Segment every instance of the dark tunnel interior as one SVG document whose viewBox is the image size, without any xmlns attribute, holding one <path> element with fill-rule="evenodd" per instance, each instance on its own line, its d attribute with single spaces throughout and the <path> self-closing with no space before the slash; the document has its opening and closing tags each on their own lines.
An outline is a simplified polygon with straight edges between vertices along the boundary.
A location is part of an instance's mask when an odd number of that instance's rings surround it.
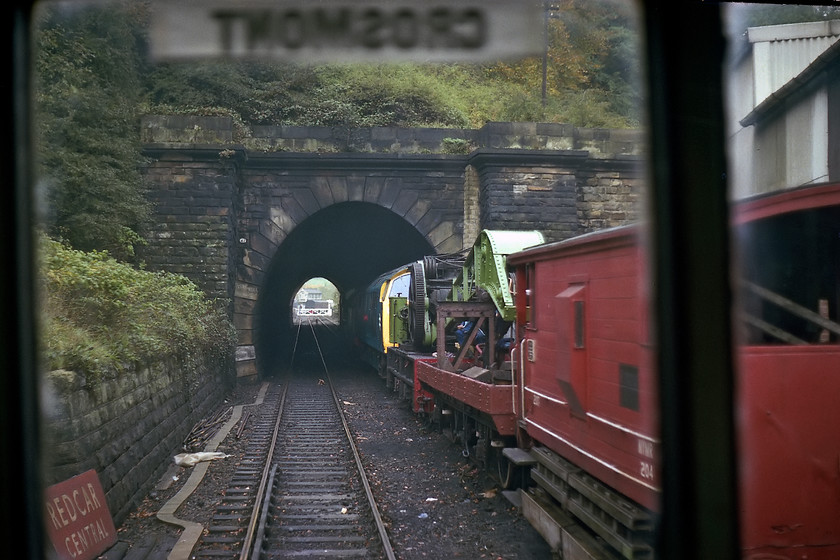
<svg viewBox="0 0 840 560">
<path fill-rule="evenodd" d="M 343 298 L 349 290 L 366 286 L 381 273 L 434 253 L 434 248 L 414 227 L 397 214 L 376 205 L 360 202 L 347 202 L 328 207 L 314 214 L 292 231 L 278 249 L 270 265 L 257 302 L 255 342 L 260 377 L 273 376 L 289 364 L 295 342 L 295 329 L 291 320 L 291 302 L 302 283 L 314 277 L 324 277 L 335 285 Z"/>
</svg>

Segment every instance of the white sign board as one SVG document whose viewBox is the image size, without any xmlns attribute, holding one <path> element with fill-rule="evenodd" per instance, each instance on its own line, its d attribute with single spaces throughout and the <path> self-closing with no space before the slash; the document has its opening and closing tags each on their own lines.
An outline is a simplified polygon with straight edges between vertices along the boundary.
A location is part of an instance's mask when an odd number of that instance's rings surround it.
<svg viewBox="0 0 840 560">
<path fill-rule="evenodd" d="M 424 62 L 501 60 L 542 53 L 542 2 L 531 0 L 366 1 L 270 0 L 205 0 L 157 1 L 153 5 L 151 35 L 151 56 L 157 60 L 224 58 L 235 59 L 270 59 L 301 62 L 377 61 L 410 60 Z"/>
</svg>

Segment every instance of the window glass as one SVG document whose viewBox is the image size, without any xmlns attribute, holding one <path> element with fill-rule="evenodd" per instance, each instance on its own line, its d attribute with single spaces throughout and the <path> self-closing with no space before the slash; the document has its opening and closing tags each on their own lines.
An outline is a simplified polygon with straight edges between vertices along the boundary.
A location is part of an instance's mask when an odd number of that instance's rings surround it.
<svg viewBox="0 0 840 560">
<path fill-rule="evenodd" d="M 838 321 L 840 254 L 840 177 L 837 166 L 838 140 L 838 82 L 836 72 L 826 72 L 840 61 L 840 11 L 832 6 L 732 4 L 726 12 L 730 47 L 726 77 L 727 124 L 733 228 L 733 285 L 736 295 L 735 324 L 737 432 L 742 546 L 756 554 L 806 555 L 832 552 L 820 549 L 823 535 L 840 534 L 836 505 L 828 496 L 837 477 L 823 478 L 817 465 L 836 457 L 834 430 L 827 428 L 840 422 L 833 396 L 840 388 L 840 353 Z M 782 479 L 802 481 L 795 490 L 776 484 Z M 794 533 L 772 529 L 794 526 L 808 528 Z M 797 496 L 811 496 L 806 507 Z"/>
<path fill-rule="evenodd" d="M 411 278 L 411 274 L 403 274 L 393 280 L 389 295 L 391 297 L 407 297 L 408 295 Z"/>
<path fill-rule="evenodd" d="M 369 290 L 373 277 L 431 254 L 457 256 L 469 250 L 481 230 L 541 230 L 548 246 L 578 247 L 564 254 L 526 261 L 520 289 L 527 293 L 528 328 L 501 358 L 507 374 L 493 379 L 522 385 L 503 392 L 511 411 L 532 417 L 504 424 L 518 433 L 485 439 L 495 455 L 503 446 L 546 450 L 544 480 L 560 479 L 566 460 L 599 481 L 590 492 L 595 502 L 604 488 L 617 503 L 632 502 L 630 525 L 645 527 L 639 536 L 594 514 L 580 521 L 616 550 L 635 539 L 652 543 L 660 496 L 655 347 L 650 341 L 646 238 L 647 148 L 640 25 L 634 2 L 614 0 L 521 1 L 410 3 L 392 14 L 391 2 L 353 1 L 331 13 L 341 2 L 261 2 L 258 13 L 237 2 L 44 1 L 37 5 L 33 31 L 33 100 L 39 259 L 41 380 L 50 402 L 44 421 L 44 453 L 44 482 L 50 486 L 89 469 L 99 472 L 116 520 L 134 538 L 144 528 L 130 512 L 158 480 L 170 450 L 148 450 L 142 460 L 156 462 L 146 480 L 133 480 L 124 450 L 142 447 L 124 430 L 104 442 L 85 432 L 98 412 L 75 407 L 89 395 L 114 395 L 120 376 L 146 375 L 136 369 L 165 355 L 178 365 L 156 389 L 158 396 L 177 386 L 178 409 L 192 411 L 221 396 L 233 384 L 263 379 L 295 349 L 295 322 L 306 316 L 351 317 L 365 339 L 376 340 L 382 329 L 380 290 Z M 560 312 L 568 351 L 577 351 L 565 393 L 576 396 L 573 421 L 596 426 L 604 441 L 592 441 L 588 432 L 556 423 L 570 414 L 555 371 Z M 596 235 L 617 230 L 636 232 L 637 256 L 615 255 Z M 558 311 L 556 295 L 580 280 L 586 267 L 587 296 Z M 836 315 L 836 294 L 819 293 L 819 314 Z M 410 275 L 396 278 L 388 296 L 410 296 Z M 620 292 L 626 305 L 605 304 L 605 295 Z M 143 432 L 175 433 L 175 428 L 154 426 Z M 359 300 L 364 310 L 338 309 L 342 305 Z M 115 426 L 127 419 L 116 417 L 96 420 Z M 820 326 L 820 335 L 836 340 L 831 328 Z M 513 374 L 528 363 L 528 377 Z M 101 408 L 126 410 L 120 403 Z"/>
</svg>

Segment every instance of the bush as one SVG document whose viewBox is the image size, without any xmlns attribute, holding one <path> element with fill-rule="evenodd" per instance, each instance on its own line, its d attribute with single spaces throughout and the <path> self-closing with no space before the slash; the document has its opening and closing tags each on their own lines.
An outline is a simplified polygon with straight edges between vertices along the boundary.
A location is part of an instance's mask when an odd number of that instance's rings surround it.
<svg viewBox="0 0 840 560">
<path fill-rule="evenodd" d="M 143 35 L 144 7 L 126 2 L 117 9 L 113 6 L 81 6 L 72 10 L 61 9 L 58 5 L 42 6 L 35 35 L 33 86 L 33 107 L 36 118 L 33 128 L 39 189 L 43 197 L 46 227 L 52 235 L 62 237 L 79 250 L 107 250 L 113 255 L 124 260 L 134 259 L 136 246 L 142 243 L 141 231 L 148 225 L 152 209 L 145 197 L 146 185 L 140 170 L 146 161 L 142 154 L 139 135 L 140 76 L 143 65 L 138 43 Z"/>
<path fill-rule="evenodd" d="M 72 370 L 94 379 L 108 371 L 121 371 L 130 365 L 172 357 L 188 370 L 197 368 L 199 355 L 209 355 L 214 359 L 229 360 L 234 352 L 235 330 L 219 302 L 208 300 L 198 288 L 183 276 L 137 270 L 112 258 L 105 252 L 84 252 L 76 250 L 43 235 L 41 239 L 42 317 L 42 350 L 46 368 Z"/>
</svg>

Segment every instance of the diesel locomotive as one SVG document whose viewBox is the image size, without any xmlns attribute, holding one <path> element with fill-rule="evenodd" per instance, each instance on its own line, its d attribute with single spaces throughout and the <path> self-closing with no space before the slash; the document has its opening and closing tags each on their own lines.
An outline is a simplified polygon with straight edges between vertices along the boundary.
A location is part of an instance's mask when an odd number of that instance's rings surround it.
<svg viewBox="0 0 840 560">
<path fill-rule="evenodd" d="M 364 308 L 365 323 L 376 342 L 364 345 L 387 384 L 412 401 L 412 407 L 463 448 L 463 453 L 491 471 L 549 543 L 570 558 L 653 558 L 662 497 L 660 411 L 656 366 L 656 326 L 651 322 L 648 270 L 650 262 L 643 225 L 631 225 L 546 244 L 538 232 L 483 231 L 467 256 L 435 270 L 422 260 L 385 274 L 370 286 Z M 840 556 L 840 448 L 834 427 L 840 424 L 840 408 L 832 403 L 840 391 L 840 325 L 836 322 L 840 295 L 840 183 L 788 190 L 747 200 L 733 207 L 739 278 L 733 282 L 737 311 L 733 319 L 738 334 L 735 396 L 737 425 L 741 549 L 743 558 L 835 558 Z M 456 337 L 459 325 L 468 330 Z"/>
</svg>

